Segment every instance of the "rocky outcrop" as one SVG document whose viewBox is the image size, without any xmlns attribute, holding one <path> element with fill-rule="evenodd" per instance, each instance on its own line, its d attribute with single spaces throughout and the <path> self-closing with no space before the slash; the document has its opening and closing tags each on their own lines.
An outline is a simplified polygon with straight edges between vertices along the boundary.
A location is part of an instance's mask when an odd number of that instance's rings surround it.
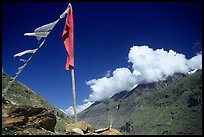
<svg viewBox="0 0 204 137">
<path fill-rule="evenodd" d="M 53 105 L 49 102 L 43 97 L 39 94 L 20 82 L 21 81 L 15 80 L 11 87 L 7 90 L 7 92 L 2 93 L 2 106 L 21 105 L 34 106 L 48 109 L 45 111 L 52 110 L 55 115 L 57 119 L 57 123 L 55 127 L 55 132 L 56 133 L 63 134 L 65 134 L 65 128 L 66 124 L 71 122 L 72 120 L 72 118 L 68 116 L 64 113 L 58 108 Z M 2 92 L 8 85 L 8 84 L 13 78 L 7 74 L 3 72 L 2 73 Z M 26 133 L 26 136 L 28 132 L 29 134 L 34 133 L 38 134 L 37 132 L 41 130 L 42 129 L 38 129 L 36 133 L 35 131 L 31 132 L 29 129 Z M 7 135 L 8 132 L 10 134 L 9 130 L 4 130 L 5 132 L 1 135 Z M 46 131 L 41 132 L 39 133 L 44 133 L 49 130 L 44 130 Z M 54 133 L 54 132 L 50 131 L 50 132 Z"/>
<path fill-rule="evenodd" d="M 66 133 L 68 133 L 68 134 L 73 132 L 78 131 L 78 133 L 83 133 L 81 132 L 86 133 L 88 133 L 90 131 L 91 127 L 91 125 L 85 121 L 79 121 L 79 122 L 71 124 L 68 124 L 66 127 Z M 76 131 L 73 131 L 74 130 Z"/>
<path fill-rule="evenodd" d="M 27 135 L 34 135 L 32 134 L 41 135 L 41 134 L 54 135 L 58 133 L 55 133 L 56 117 L 52 111 L 48 111 L 47 109 L 43 108 L 30 106 L 16 105 L 6 105 L 2 106 L 2 126 L 3 132 L 7 132 L 8 133 L 12 131 L 14 134 Z M 122 135 L 119 131 L 113 128 L 94 129 L 88 122 L 84 121 L 78 121 L 80 122 L 69 124 L 68 123 L 65 129 L 67 135 Z"/>
<path fill-rule="evenodd" d="M 53 112 L 46 110 L 48 109 L 43 108 L 27 106 L 19 105 L 13 105 L 11 106 L 2 106 L 2 128 L 7 128 L 11 129 L 20 130 L 27 128 L 34 128 L 32 127 L 38 128 L 42 128 L 46 130 L 54 132 L 55 127 L 56 123 L 56 117 L 53 113 Z"/>
<path fill-rule="evenodd" d="M 116 129 L 110 127 L 106 128 L 98 129 L 93 129 L 89 123 L 85 121 L 79 121 L 79 122 L 72 124 L 68 124 L 66 127 L 66 134 L 73 135 L 121 135 L 123 134 Z"/>
</svg>

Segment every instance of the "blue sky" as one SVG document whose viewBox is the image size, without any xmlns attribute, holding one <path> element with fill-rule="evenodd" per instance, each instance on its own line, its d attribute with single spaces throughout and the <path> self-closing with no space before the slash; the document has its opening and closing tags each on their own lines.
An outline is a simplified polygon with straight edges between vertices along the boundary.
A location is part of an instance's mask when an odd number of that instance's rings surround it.
<svg viewBox="0 0 204 137">
<path fill-rule="evenodd" d="M 75 76 L 77 105 L 84 104 L 84 99 L 88 99 L 93 92 L 91 81 L 87 86 L 87 81 L 95 80 L 113 75 L 113 71 L 123 67 L 127 68 L 132 72 L 135 68 L 131 66 L 134 62 L 129 61 L 129 53 L 132 46 L 139 46 L 148 45 L 148 47 L 154 50 L 163 48 L 164 51 L 174 50 L 177 53 L 184 54 L 186 59 L 190 59 L 202 50 L 202 12 L 201 3 L 185 2 L 94 2 L 71 2 L 73 10 L 75 32 Z M 17 70 L 22 64 L 19 59 L 12 56 L 17 53 L 29 49 L 38 48 L 38 42 L 35 37 L 27 37 L 22 34 L 28 32 L 32 32 L 38 27 L 57 20 L 67 7 L 68 2 L 2 2 L 2 67 L 4 72 L 14 77 Z M 61 36 L 65 22 L 65 18 L 59 21 L 48 37 L 44 47 L 38 51 L 22 72 L 17 79 L 24 84 L 42 96 L 52 104 L 60 109 L 64 110 L 73 104 L 72 100 L 71 71 L 65 71 L 65 66 L 67 54 Z"/>
</svg>

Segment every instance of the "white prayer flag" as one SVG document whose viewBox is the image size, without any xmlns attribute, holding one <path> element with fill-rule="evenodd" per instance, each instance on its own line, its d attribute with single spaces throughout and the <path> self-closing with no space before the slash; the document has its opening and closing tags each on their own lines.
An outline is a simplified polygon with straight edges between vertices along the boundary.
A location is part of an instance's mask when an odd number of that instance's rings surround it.
<svg viewBox="0 0 204 137">
<path fill-rule="evenodd" d="M 67 13 L 68 13 L 69 7 L 69 5 L 66 10 L 60 15 L 60 19 L 64 18 Z"/>
<path fill-rule="evenodd" d="M 36 36 L 37 40 L 39 40 L 43 37 L 44 38 L 46 38 L 50 32 L 35 32 L 31 33 L 24 33 L 25 36 Z"/>
<path fill-rule="evenodd" d="M 53 22 L 42 26 L 35 29 L 36 30 L 32 33 L 24 33 L 25 36 L 36 36 L 37 40 L 39 40 L 43 37 L 44 38 L 46 38 L 57 23 L 60 19 L 57 20 Z"/>
<path fill-rule="evenodd" d="M 37 50 L 37 48 L 32 50 L 27 50 L 16 54 L 15 53 L 14 58 L 18 56 L 19 56 L 19 57 L 28 53 L 35 53 Z"/>
<path fill-rule="evenodd" d="M 20 59 L 20 61 L 24 62 L 28 62 L 30 60 Z"/>
<path fill-rule="evenodd" d="M 54 27 L 58 22 L 60 19 L 64 18 L 67 13 L 68 13 L 69 7 L 71 4 L 69 4 L 65 11 L 61 14 L 59 19 L 53 22 L 42 26 L 35 29 L 36 30 L 32 33 L 24 33 L 25 36 L 34 36 L 36 37 L 38 41 L 42 38 L 46 38 Z"/>
<path fill-rule="evenodd" d="M 35 36 L 39 42 L 41 38 L 45 38 L 41 43 L 39 47 L 35 49 L 30 50 L 26 50 L 22 52 L 18 53 L 14 55 L 14 58 L 18 56 L 20 57 L 28 53 L 33 53 L 33 54 L 30 58 L 26 60 L 25 59 L 21 59 L 19 60 L 26 63 L 23 66 L 19 67 L 15 77 L 14 77 L 12 81 L 9 82 L 9 83 L 3 91 L 2 95 L 3 94 L 10 88 L 10 87 L 13 83 L 14 81 L 22 71 L 23 69 L 32 58 L 33 56 L 37 51 L 39 49 L 43 46 L 47 37 L 52 30 L 58 22 L 60 19 L 64 18 L 67 13 L 68 13 L 69 7 L 72 4 L 69 4 L 65 11 L 61 14 L 59 19 L 55 21 L 48 24 L 46 24 L 35 29 L 34 32 L 30 33 L 24 33 L 25 36 Z M 3 70 L 3 65 L 2 67 L 2 72 Z"/>
<path fill-rule="evenodd" d="M 35 28 L 35 32 L 44 32 L 51 31 L 57 23 L 59 20 L 59 19 L 53 22 L 42 26 L 36 29 Z"/>
</svg>

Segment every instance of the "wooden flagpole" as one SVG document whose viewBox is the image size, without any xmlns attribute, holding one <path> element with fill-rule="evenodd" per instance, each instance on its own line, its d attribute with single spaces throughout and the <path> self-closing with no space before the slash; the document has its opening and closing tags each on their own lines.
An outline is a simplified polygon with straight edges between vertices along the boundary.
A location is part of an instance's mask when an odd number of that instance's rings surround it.
<svg viewBox="0 0 204 137">
<path fill-rule="evenodd" d="M 71 69 L 72 83 L 73 99 L 73 106 L 74 110 L 75 124 L 77 122 L 77 118 L 76 105 L 76 99 L 75 86 L 75 82 L 74 69 Z"/>
</svg>

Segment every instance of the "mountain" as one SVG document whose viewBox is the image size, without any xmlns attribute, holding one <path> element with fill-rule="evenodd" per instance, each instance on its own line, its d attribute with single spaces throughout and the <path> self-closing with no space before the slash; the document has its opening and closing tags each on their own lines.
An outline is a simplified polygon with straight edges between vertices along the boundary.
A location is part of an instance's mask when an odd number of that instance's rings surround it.
<svg viewBox="0 0 204 137">
<path fill-rule="evenodd" d="M 24 110 L 28 110 L 28 112 L 37 110 L 41 115 L 42 117 L 42 113 L 52 117 L 57 117 L 56 118 L 55 132 L 59 134 L 65 134 L 65 128 L 67 124 L 73 122 L 73 118 L 69 117 L 57 108 L 51 104 L 47 101 L 41 96 L 27 87 L 18 81 L 16 79 L 15 81 L 8 91 L 4 94 L 4 99 L 3 97 L 2 103 L 2 110 L 3 108 L 14 107 L 12 108 Z M 12 78 L 8 75 L 7 74 L 2 72 L 2 91 L 7 86 L 8 82 L 12 80 Z M 36 130 L 33 134 L 48 134 L 48 132 L 42 132 L 38 130 Z M 4 130 L 4 134 L 7 134 L 7 131 Z M 20 106 L 20 108 L 16 108 L 15 107 Z M 37 133 L 37 131 L 41 132 L 39 133 Z M 6 102 L 7 100 L 7 103 L 3 103 L 4 102 Z M 52 113 L 54 114 L 55 116 L 52 115 Z M 47 113 L 49 112 L 53 112 L 51 113 Z M 3 118 L 3 114 L 2 112 L 2 116 Z M 10 131 L 8 132 L 12 132 L 14 131 Z M 26 107 L 29 106 L 29 108 Z"/>
<path fill-rule="evenodd" d="M 165 80 L 152 83 L 145 84 L 141 84 L 136 87 L 130 91 L 124 91 L 116 94 L 109 99 L 104 100 L 96 102 L 86 109 L 78 114 L 78 119 L 88 121 L 92 125 L 97 128 L 107 127 L 109 125 L 119 130 L 124 134 L 147 135 L 157 135 L 166 134 L 170 135 L 189 134 L 193 134 L 202 135 L 202 69 L 194 73 L 185 75 L 177 73 L 172 76 L 170 76 Z"/>
</svg>

